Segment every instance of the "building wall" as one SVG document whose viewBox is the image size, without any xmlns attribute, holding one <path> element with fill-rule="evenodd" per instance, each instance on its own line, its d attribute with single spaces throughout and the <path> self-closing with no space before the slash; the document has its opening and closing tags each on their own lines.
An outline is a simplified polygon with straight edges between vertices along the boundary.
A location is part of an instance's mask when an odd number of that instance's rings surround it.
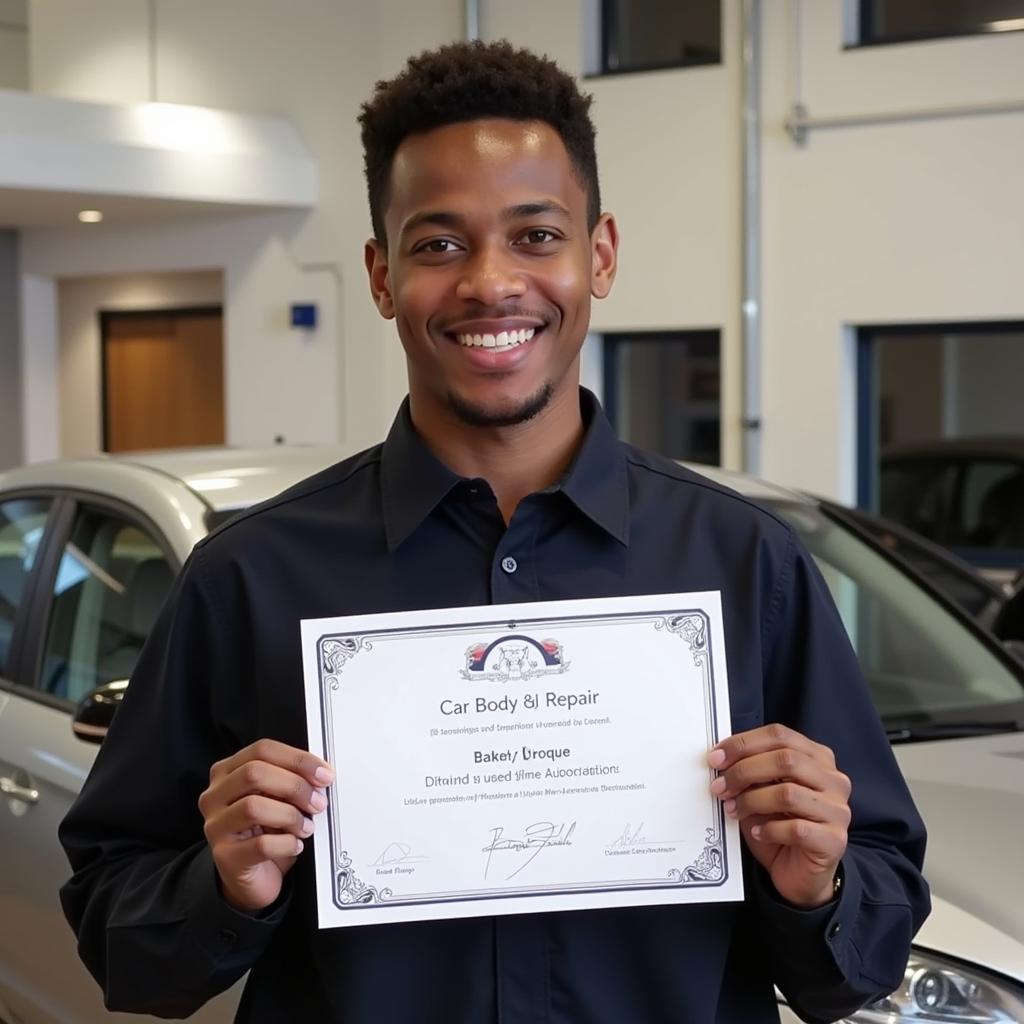
<svg viewBox="0 0 1024 1024">
<path fill-rule="evenodd" d="M 0 470 L 16 465 L 21 461 L 22 437 L 20 379 L 21 375 L 20 346 L 18 232 L 0 229 Z"/>
<path fill-rule="evenodd" d="M 25 269 L 57 277 L 217 266 L 225 271 L 230 441 L 264 443 L 276 432 L 306 439 L 339 438 L 356 448 L 380 438 L 404 389 L 404 361 L 392 327 L 379 321 L 367 297 L 361 248 L 368 231 L 355 115 L 375 80 L 396 71 L 406 55 L 461 35 L 462 0 L 302 0 L 303 18 L 276 0 L 156 0 L 156 67 L 138 65 L 148 3 L 137 0 L 31 0 L 32 88 L 76 97 L 165 100 L 283 114 L 293 119 L 320 164 L 323 199 L 313 214 L 117 230 L 25 232 Z M 1024 99 L 1024 35 L 1017 33 L 857 50 L 844 49 L 843 0 L 763 3 L 763 474 L 783 482 L 850 499 L 854 490 L 853 324 L 991 319 L 1024 317 L 1024 210 L 1015 187 L 1024 161 L 1024 114 L 1002 114 L 815 132 L 800 148 L 782 127 L 795 98 L 803 99 L 813 117 Z M 723 460 L 734 467 L 740 461 L 740 0 L 723 0 L 723 65 L 585 80 L 595 99 L 605 206 L 617 214 L 623 236 L 619 279 L 610 299 L 594 307 L 596 330 L 717 326 L 723 331 Z M 481 0 L 481 32 L 546 50 L 574 71 L 586 68 L 593 0 Z M 281 318 L 289 302 L 312 295 L 324 304 L 323 329 L 304 363 Z M 98 46 L 121 33 L 126 45 L 107 61 L 96 59 Z M 67 39 L 91 38 L 90 59 L 69 56 Z"/>
</svg>

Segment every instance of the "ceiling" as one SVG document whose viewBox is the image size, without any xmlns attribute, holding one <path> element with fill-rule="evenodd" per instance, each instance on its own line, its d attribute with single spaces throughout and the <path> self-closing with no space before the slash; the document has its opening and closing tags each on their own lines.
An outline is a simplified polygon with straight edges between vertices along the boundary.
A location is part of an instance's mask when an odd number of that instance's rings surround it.
<svg viewBox="0 0 1024 1024">
<path fill-rule="evenodd" d="M 79 223 L 77 214 L 84 209 L 100 210 L 104 215 L 104 225 L 173 219 L 234 216 L 256 212 L 266 212 L 267 206 L 232 203 L 210 203 L 165 199 L 0 188 L 0 229 L 76 226 L 86 232 L 94 225 Z"/>
</svg>

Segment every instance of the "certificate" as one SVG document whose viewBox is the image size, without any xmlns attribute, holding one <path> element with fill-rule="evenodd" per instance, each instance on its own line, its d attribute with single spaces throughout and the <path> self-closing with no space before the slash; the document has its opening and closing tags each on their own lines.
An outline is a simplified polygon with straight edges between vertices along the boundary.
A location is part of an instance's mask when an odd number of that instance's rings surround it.
<svg viewBox="0 0 1024 1024">
<path fill-rule="evenodd" d="M 309 747 L 335 767 L 326 812 L 315 817 L 315 872 L 320 927 L 488 915 L 743 899 L 738 827 L 708 790 L 714 774 L 705 761 L 708 749 L 729 733 L 728 688 L 719 593 L 699 593 L 507 605 L 306 620 L 301 625 Z"/>
</svg>

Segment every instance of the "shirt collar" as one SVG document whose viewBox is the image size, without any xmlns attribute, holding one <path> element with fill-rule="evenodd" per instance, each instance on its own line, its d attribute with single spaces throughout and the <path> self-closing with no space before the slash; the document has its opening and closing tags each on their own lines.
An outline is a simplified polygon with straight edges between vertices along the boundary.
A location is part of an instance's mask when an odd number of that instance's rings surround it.
<svg viewBox="0 0 1024 1024">
<path fill-rule="evenodd" d="M 625 449 L 615 434 L 596 397 L 588 389 L 580 388 L 581 411 L 585 429 L 582 445 L 560 484 L 560 488 L 579 510 L 624 546 L 629 545 L 629 494 Z"/>
<path fill-rule="evenodd" d="M 400 408 L 383 446 L 381 466 L 382 509 L 388 551 L 392 552 L 415 530 L 461 479 L 438 459 L 422 440 L 412 424 L 408 397 Z"/>
<path fill-rule="evenodd" d="M 381 462 L 382 509 L 388 551 L 392 552 L 409 537 L 461 479 L 431 452 L 413 427 L 407 397 L 400 408 L 383 447 Z M 580 400 L 585 432 L 581 446 L 563 479 L 551 490 L 562 490 L 579 511 L 625 546 L 629 544 L 629 501 L 625 453 L 594 395 L 581 387 Z"/>
</svg>

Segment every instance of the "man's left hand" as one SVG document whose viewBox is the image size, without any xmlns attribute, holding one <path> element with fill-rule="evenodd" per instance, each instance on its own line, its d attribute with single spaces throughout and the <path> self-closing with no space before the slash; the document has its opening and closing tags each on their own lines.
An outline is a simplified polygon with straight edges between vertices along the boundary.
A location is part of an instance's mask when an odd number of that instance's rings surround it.
<svg viewBox="0 0 1024 1024">
<path fill-rule="evenodd" d="M 754 858 L 766 869 L 780 897 L 799 908 L 810 909 L 823 905 L 834 897 L 834 877 L 847 844 L 847 831 L 851 818 L 849 803 L 851 780 L 837 769 L 833 751 L 784 726 L 773 724 L 730 736 L 710 751 L 707 762 L 721 773 L 711 785 L 711 792 L 724 803 L 725 812 L 739 821 L 743 837 Z"/>
</svg>

